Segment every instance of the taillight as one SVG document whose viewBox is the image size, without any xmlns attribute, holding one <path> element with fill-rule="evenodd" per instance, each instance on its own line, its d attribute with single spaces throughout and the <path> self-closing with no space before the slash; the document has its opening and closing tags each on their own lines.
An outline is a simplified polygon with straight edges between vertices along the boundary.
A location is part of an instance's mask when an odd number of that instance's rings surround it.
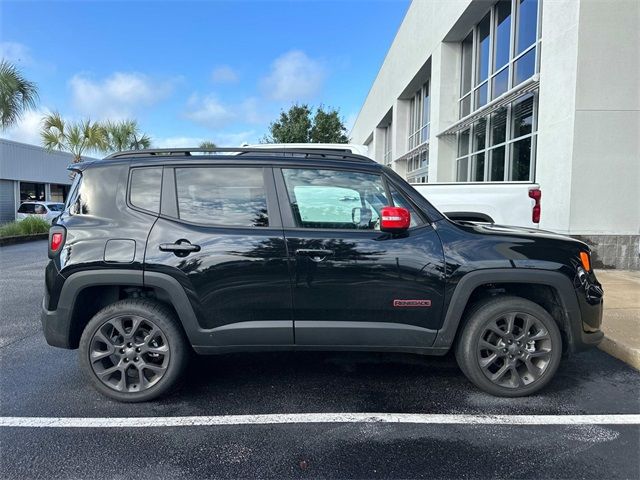
<svg viewBox="0 0 640 480">
<path fill-rule="evenodd" d="M 63 234 L 61 233 L 53 233 L 51 237 L 51 242 L 50 247 L 53 252 L 57 252 L 57 250 L 61 247 L 63 240 Z"/>
<path fill-rule="evenodd" d="M 48 254 L 49 258 L 53 258 L 59 253 L 63 246 L 65 242 L 66 238 L 66 229 L 61 226 L 55 225 L 50 228 L 49 233 L 49 239 Z"/>
<path fill-rule="evenodd" d="M 530 189 L 529 192 L 529 197 L 533 199 L 535 203 L 532 209 L 532 222 L 536 224 L 540 222 L 541 212 L 541 189 Z"/>
</svg>

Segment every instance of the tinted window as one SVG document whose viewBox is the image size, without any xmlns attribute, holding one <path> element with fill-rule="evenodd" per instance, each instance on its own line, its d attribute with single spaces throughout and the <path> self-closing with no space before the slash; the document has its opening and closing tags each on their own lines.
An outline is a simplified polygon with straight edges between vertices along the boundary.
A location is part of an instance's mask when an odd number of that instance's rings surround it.
<svg viewBox="0 0 640 480">
<path fill-rule="evenodd" d="M 49 209 L 49 210 L 57 212 L 62 212 L 64 209 L 64 204 L 62 203 L 50 203 L 52 204 L 47 204 L 47 206 Z"/>
<path fill-rule="evenodd" d="M 33 214 L 35 211 L 35 205 L 33 204 L 21 204 L 18 210 L 18 213 L 24 213 Z"/>
<path fill-rule="evenodd" d="M 381 177 L 377 175 L 354 172 L 328 170 L 284 169 L 283 173 L 293 214 L 299 226 L 307 228 L 354 229 L 379 230 L 379 214 L 382 207 L 389 205 Z"/>
<path fill-rule="evenodd" d="M 175 168 L 179 218 L 187 221 L 196 223 L 229 226 L 243 226 L 264 227 L 268 226 L 268 217 L 266 195 L 262 168 L 211 167 L 195 168 Z"/>
<path fill-rule="evenodd" d="M 137 168 L 133 169 L 131 174 L 130 195 L 130 201 L 132 205 L 153 212 L 159 212 L 161 191 L 162 171 L 162 167 L 156 167 L 152 168 Z"/>
<path fill-rule="evenodd" d="M 47 213 L 46 208 L 42 205 L 36 204 L 38 205 L 34 205 L 35 213 L 36 214 L 45 214 Z"/>
</svg>

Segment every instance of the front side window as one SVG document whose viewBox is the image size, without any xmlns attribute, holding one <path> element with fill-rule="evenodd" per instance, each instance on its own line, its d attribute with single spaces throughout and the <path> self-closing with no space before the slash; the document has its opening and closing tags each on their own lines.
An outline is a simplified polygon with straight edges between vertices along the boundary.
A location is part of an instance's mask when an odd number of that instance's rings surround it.
<svg viewBox="0 0 640 480">
<path fill-rule="evenodd" d="M 400 207 L 404 208 L 410 212 L 410 228 L 416 226 L 423 224 L 423 222 L 416 212 L 416 211 L 409 201 L 394 187 L 390 184 L 389 188 L 391 196 L 392 197 L 394 206 Z"/>
<path fill-rule="evenodd" d="M 263 169 L 254 167 L 189 167 L 175 169 L 175 173 L 179 218 L 185 221 L 202 224 L 222 226 L 264 227 L 269 226 L 266 194 L 264 180 Z"/>
<path fill-rule="evenodd" d="M 379 230 L 380 209 L 391 204 L 386 195 L 382 178 L 378 175 L 356 172 L 333 170 L 283 169 L 283 173 L 291 208 L 297 225 L 303 228 L 326 229 L 340 229 Z"/>
<path fill-rule="evenodd" d="M 160 202 L 162 175 L 162 167 L 145 168 L 133 168 L 131 172 L 130 189 L 130 201 L 133 206 L 156 213 L 160 211 Z"/>
<path fill-rule="evenodd" d="M 64 204 L 62 203 L 51 203 L 46 205 L 50 211 L 58 212 L 62 212 L 64 209 Z"/>
</svg>

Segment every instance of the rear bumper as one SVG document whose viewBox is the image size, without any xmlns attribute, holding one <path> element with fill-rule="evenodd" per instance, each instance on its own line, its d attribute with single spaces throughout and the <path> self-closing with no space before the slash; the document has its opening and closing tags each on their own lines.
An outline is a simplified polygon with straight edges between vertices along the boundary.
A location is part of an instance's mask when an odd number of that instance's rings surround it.
<svg viewBox="0 0 640 480">
<path fill-rule="evenodd" d="M 70 320 L 71 316 L 67 309 L 60 306 L 55 310 L 50 310 L 46 309 L 48 302 L 47 294 L 43 299 L 41 317 L 41 321 L 44 335 L 46 340 L 49 345 L 61 348 L 70 349 L 74 348 L 70 343 L 71 336 L 70 333 L 71 324 Z"/>
</svg>

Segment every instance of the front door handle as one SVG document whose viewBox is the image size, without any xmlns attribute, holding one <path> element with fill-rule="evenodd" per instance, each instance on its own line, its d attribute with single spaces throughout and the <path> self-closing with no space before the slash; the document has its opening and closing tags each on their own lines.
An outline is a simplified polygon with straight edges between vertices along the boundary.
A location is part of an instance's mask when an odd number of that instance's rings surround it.
<svg viewBox="0 0 640 480">
<path fill-rule="evenodd" d="M 181 239 L 173 243 L 168 243 L 160 244 L 159 249 L 166 252 L 173 252 L 176 256 L 180 257 L 184 257 L 188 255 L 193 252 L 197 252 L 201 250 L 201 246 L 192 244 L 187 240 Z"/>
<path fill-rule="evenodd" d="M 333 250 L 321 249 L 297 249 L 294 253 L 298 256 L 304 256 L 309 257 L 312 261 L 317 262 L 321 262 L 325 260 L 329 256 L 334 254 Z"/>
</svg>

